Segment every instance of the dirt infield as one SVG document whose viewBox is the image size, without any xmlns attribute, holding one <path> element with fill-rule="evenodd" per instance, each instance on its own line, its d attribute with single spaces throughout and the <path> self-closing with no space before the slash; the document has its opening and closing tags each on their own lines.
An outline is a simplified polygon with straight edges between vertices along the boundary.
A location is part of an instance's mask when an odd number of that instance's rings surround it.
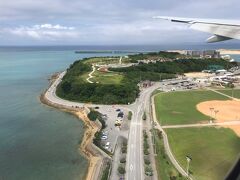
<svg viewBox="0 0 240 180">
<path fill-rule="evenodd" d="M 225 101 L 213 100 L 215 101 L 207 101 L 197 104 L 197 109 L 202 113 L 213 118 L 217 122 L 224 122 L 228 121 L 239 120 L 240 122 L 240 101 L 229 100 Z M 228 128 L 230 128 L 236 132 L 236 134 L 240 135 L 240 126 L 228 126 Z"/>
</svg>

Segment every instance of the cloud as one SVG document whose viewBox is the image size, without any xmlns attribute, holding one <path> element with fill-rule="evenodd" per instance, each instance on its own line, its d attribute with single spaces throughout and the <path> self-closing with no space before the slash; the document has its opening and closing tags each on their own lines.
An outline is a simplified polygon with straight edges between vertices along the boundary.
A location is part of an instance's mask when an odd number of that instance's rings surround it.
<svg viewBox="0 0 240 180">
<path fill-rule="evenodd" d="M 230 0 L 226 1 L 218 0 L 203 0 L 199 1 L 193 0 L 186 0 L 182 1 L 176 0 L 162 0 L 158 1 L 154 0 L 120 0 L 100 0 L 68 0 L 43 0 L 39 1 L 25 0 L 12 1 L 6 0 L 0 0 L 0 41 L 2 44 L 7 43 L 9 38 L 13 38 L 12 42 L 20 43 L 23 41 L 30 44 L 36 44 L 40 41 L 47 44 L 53 42 L 67 42 L 77 44 L 120 44 L 129 43 L 133 44 L 140 43 L 157 43 L 162 44 L 188 42 L 202 42 L 207 38 L 208 34 L 197 32 L 190 30 L 184 25 L 171 23 L 159 20 L 153 20 L 151 16 L 171 16 L 205 18 L 213 18 L 240 19 L 239 8 L 239 0 Z"/>
<path fill-rule="evenodd" d="M 67 38 L 75 38 L 79 36 L 80 35 L 76 30 L 75 32 L 75 27 L 72 27 L 62 26 L 58 24 L 57 25 L 47 24 L 38 24 L 29 27 L 27 26 L 22 26 L 14 28 L 4 28 L 2 31 L 2 33 L 15 35 L 18 36 L 26 38 L 32 38 L 36 40 L 55 40 Z"/>
</svg>

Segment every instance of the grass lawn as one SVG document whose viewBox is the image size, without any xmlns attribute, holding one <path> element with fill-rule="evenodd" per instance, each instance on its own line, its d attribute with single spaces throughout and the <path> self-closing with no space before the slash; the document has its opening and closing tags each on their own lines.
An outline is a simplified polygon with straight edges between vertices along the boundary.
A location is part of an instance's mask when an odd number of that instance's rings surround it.
<svg viewBox="0 0 240 180">
<path fill-rule="evenodd" d="M 164 180 L 168 180 L 172 178 L 172 179 L 175 178 L 175 180 L 181 180 L 186 179 L 178 173 L 178 172 L 172 164 L 165 152 L 162 136 L 160 134 L 159 136 L 158 130 L 153 130 L 155 131 L 154 136 L 154 140 L 156 148 L 156 152 L 157 156 L 155 156 L 156 167 L 158 174 L 158 179 Z"/>
<path fill-rule="evenodd" d="M 202 128 L 195 128 L 173 129 L 166 129 L 166 130 L 172 151 L 178 161 L 182 166 L 182 167 L 186 167 L 186 155 L 189 155 L 192 159 L 190 166 L 190 171 L 194 174 L 192 174 L 195 179 L 202 180 L 219 180 L 224 179 L 224 177 L 234 163 L 238 156 L 240 152 L 240 138 L 236 136 L 232 130 L 225 128 L 211 128 L 206 127 Z"/>
<path fill-rule="evenodd" d="M 196 123 L 201 121 L 208 120 L 209 120 L 209 117 L 201 113 L 196 109 L 196 105 L 201 102 L 205 101 L 214 100 L 228 100 L 228 98 L 224 96 L 211 91 L 206 91 L 202 90 L 204 91 L 189 91 L 177 92 L 163 93 L 159 93 L 155 98 L 155 103 L 157 119 L 159 120 L 162 125 L 186 124 Z"/>
<path fill-rule="evenodd" d="M 120 84 L 124 76 L 118 73 L 110 72 L 101 72 L 96 70 L 93 75 L 95 77 L 91 78 L 91 81 L 96 82 L 98 82 L 102 84 Z"/>
<path fill-rule="evenodd" d="M 221 90 L 216 90 L 222 93 L 226 94 L 230 96 L 232 96 L 232 89 L 225 89 Z M 233 97 L 238 98 L 240 99 L 240 89 L 233 89 Z"/>
</svg>

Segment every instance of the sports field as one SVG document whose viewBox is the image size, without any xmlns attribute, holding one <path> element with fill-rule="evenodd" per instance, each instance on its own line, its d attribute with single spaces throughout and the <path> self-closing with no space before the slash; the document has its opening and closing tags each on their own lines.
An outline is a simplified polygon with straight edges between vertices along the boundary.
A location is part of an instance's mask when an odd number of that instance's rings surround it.
<svg viewBox="0 0 240 180">
<path fill-rule="evenodd" d="M 170 129 L 166 129 L 168 136 L 170 146 L 174 155 L 182 167 L 186 169 L 186 155 L 190 156 L 192 159 L 190 166 L 190 170 L 194 178 L 200 180 L 219 180 L 223 179 L 226 174 L 231 167 L 234 163 L 238 156 L 240 152 L 240 138 L 236 136 L 232 130 L 225 128 L 211 128 L 206 127 L 202 128 L 192 128 Z"/>
<path fill-rule="evenodd" d="M 232 97 L 236 98 L 240 99 L 240 89 L 232 89 L 234 90 L 230 89 L 225 89 L 223 90 L 217 90 L 220 92 L 226 94 L 230 96 L 234 96 Z"/>
<path fill-rule="evenodd" d="M 159 93 L 155 98 L 155 103 L 157 119 L 159 120 L 162 125 L 167 125 L 186 124 L 197 123 L 203 121 L 207 121 L 211 118 L 203 114 L 196 109 L 196 105 L 201 102 L 205 101 L 216 100 L 229 100 L 229 98 L 211 91 L 200 90 L 198 91 L 187 91 L 177 92 L 163 93 Z"/>
</svg>

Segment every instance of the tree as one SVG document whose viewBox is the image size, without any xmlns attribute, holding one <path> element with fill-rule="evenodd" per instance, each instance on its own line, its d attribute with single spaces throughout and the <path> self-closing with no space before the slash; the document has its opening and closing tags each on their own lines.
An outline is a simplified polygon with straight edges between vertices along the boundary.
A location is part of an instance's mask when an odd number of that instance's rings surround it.
<svg viewBox="0 0 240 180">
<path fill-rule="evenodd" d="M 121 174 L 125 174 L 125 172 L 126 172 L 124 167 L 121 165 L 119 165 L 118 170 L 119 173 Z"/>
<path fill-rule="evenodd" d="M 88 114 L 88 118 L 92 121 L 95 121 L 98 117 L 98 113 L 95 111 L 91 110 Z"/>
<path fill-rule="evenodd" d="M 129 111 L 128 114 L 128 120 L 131 120 L 132 118 L 132 111 Z"/>
<path fill-rule="evenodd" d="M 145 121 L 147 118 L 146 113 L 145 111 L 142 117 L 143 120 Z"/>
</svg>

